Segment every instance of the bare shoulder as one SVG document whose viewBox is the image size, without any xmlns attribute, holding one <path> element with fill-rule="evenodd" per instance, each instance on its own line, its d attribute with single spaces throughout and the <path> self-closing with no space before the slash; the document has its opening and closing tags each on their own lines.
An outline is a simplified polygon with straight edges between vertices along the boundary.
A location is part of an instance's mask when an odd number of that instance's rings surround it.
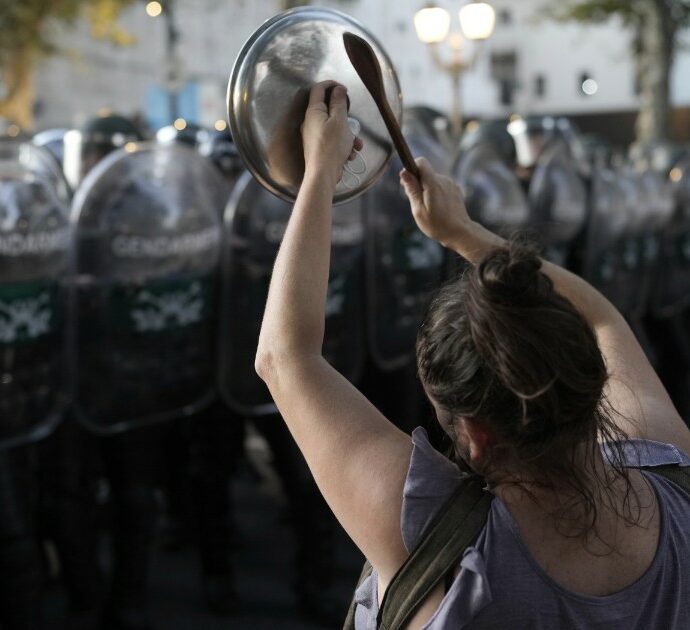
<svg viewBox="0 0 690 630">
<path fill-rule="evenodd" d="M 618 315 L 596 329 L 599 344 L 604 355 L 609 373 L 609 380 L 605 393 L 614 412 L 616 422 L 629 437 L 652 440 L 671 444 L 690 454 L 690 431 L 675 407 L 668 393 L 629 326 L 622 316 Z"/>
</svg>

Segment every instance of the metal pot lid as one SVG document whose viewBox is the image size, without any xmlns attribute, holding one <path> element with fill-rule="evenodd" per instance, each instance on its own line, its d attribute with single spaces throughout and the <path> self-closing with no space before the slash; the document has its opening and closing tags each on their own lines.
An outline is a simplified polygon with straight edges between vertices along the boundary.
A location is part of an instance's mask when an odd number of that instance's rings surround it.
<svg viewBox="0 0 690 630">
<path fill-rule="evenodd" d="M 350 200 L 369 189 L 384 174 L 392 153 L 393 145 L 374 101 L 349 61 L 342 40 L 343 32 L 350 31 L 367 40 L 376 52 L 381 67 L 387 97 L 398 120 L 402 118 L 402 98 L 398 78 L 390 59 L 374 36 L 360 23 L 342 12 L 323 8 L 302 7 L 281 13 L 265 22 L 246 42 L 234 65 L 228 87 L 228 113 L 231 130 L 239 152 L 248 168 L 259 182 L 274 194 L 288 201 L 294 201 L 304 174 L 303 152 L 300 128 L 308 102 L 309 89 L 316 83 L 331 78 L 347 86 L 350 103 L 350 118 L 360 124 L 359 136 L 364 140 L 364 147 L 355 161 L 349 163 L 336 191 L 334 204 Z"/>
</svg>

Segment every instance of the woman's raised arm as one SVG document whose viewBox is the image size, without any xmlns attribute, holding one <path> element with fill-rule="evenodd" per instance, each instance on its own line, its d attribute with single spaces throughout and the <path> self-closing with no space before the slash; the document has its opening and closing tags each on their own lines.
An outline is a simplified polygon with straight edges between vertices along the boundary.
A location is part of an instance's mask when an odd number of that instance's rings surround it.
<svg viewBox="0 0 690 630">
<path fill-rule="evenodd" d="M 606 298 L 583 279 L 568 271 L 544 260 L 543 270 L 553 281 L 556 289 L 576 306 L 594 329 L 610 375 L 606 390 L 606 394 L 617 415 L 614 419 L 629 436 L 670 443 L 690 454 L 690 431 L 679 415 L 665 389 L 624 318 Z M 412 210 L 420 229 L 475 265 L 493 248 L 504 244 L 503 239 L 470 220 L 457 185 L 450 179 L 436 174 L 426 160 L 420 158 L 421 183 L 407 171 L 400 174 L 412 206 Z"/>
<path fill-rule="evenodd" d="M 374 408 L 363 395 L 327 363 L 322 354 L 332 226 L 332 199 L 344 165 L 354 149 L 361 149 L 361 141 L 353 137 L 347 126 L 346 90 L 341 86 L 334 87 L 329 107 L 325 102 L 327 88 L 335 84 L 328 82 L 313 87 L 302 131 L 306 169 L 305 176 L 275 263 L 257 351 L 256 370 L 268 386 L 277 406 L 302 452 L 322 493 L 340 522 L 357 545 L 385 579 L 397 570 L 407 556 L 399 529 L 403 487 L 411 452 L 410 438 L 396 428 Z"/>
</svg>

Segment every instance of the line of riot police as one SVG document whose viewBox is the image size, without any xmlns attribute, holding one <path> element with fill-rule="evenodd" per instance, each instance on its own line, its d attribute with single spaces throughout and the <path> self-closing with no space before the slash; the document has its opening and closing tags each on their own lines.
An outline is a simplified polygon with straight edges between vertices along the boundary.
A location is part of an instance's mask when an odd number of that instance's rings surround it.
<svg viewBox="0 0 690 630">
<path fill-rule="evenodd" d="M 169 545 L 190 537 L 199 547 L 203 596 L 211 611 L 230 614 L 237 604 L 233 551 L 237 519 L 229 486 L 243 452 L 246 422 L 251 422 L 269 444 L 287 496 L 296 543 L 295 593 L 302 612 L 323 620 L 339 619 L 342 610 L 324 595 L 333 578 L 333 519 L 252 364 L 272 266 L 292 208 L 266 191 L 244 169 L 228 132 L 213 133 L 190 124 L 183 130 L 166 127 L 149 143 L 129 120 L 116 116 L 94 118 L 80 131 L 38 133 L 33 140 L 0 138 L 0 575 L 5 575 L 0 623 L 9 628 L 37 628 L 45 566 L 44 540 L 50 540 L 70 602 L 70 628 L 149 628 L 148 592 L 151 555 L 164 511 Z M 565 119 L 516 119 L 506 123 L 470 123 L 459 145 L 449 138 L 444 116 L 426 107 L 406 111 L 405 132 L 413 151 L 458 182 L 473 218 L 504 234 L 528 228 L 540 237 L 547 257 L 574 270 L 598 287 L 625 315 L 650 353 L 682 413 L 690 417 L 687 381 L 690 352 L 690 151 L 658 146 L 625 163 L 602 143 L 587 143 Z M 362 196 L 335 208 L 324 354 L 405 431 L 428 421 L 430 413 L 416 375 L 414 348 L 417 329 L 432 291 L 463 266 L 417 230 L 398 182 L 399 162 L 394 159 L 380 183 Z M 107 578 L 100 564 L 99 541 L 103 496 L 107 496 L 106 524 L 111 540 Z"/>
</svg>

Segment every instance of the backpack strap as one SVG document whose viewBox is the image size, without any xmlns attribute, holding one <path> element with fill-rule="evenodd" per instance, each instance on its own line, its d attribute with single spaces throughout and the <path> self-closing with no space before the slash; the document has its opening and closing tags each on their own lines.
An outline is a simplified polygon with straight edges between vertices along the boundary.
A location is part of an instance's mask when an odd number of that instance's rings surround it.
<svg viewBox="0 0 690 630">
<path fill-rule="evenodd" d="M 381 630 L 398 630 L 403 627 L 425 599 L 458 562 L 464 552 L 474 541 L 485 524 L 493 496 L 484 490 L 485 482 L 481 477 L 473 476 L 462 480 L 456 491 L 438 512 L 427 529 L 422 540 L 395 575 L 388 587 L 382 601 L 377 618 L 377 627 Z M 343 630 L 353 630 L 356 604 L 353 599 Z M 368 562 L 364 568 L 359 584 L 373 572 Z"/>
<path fill-rule="evenodd" d="M 459 561 L 463 553 L 474 541 L 485 524 L 493 496 L 485 490 L 486 481 L 476 475 L 463 480 L 455 493 L 435 518 L 421 542 L 398 571 L 389 585 L 383 598 L 377 619 L 379 630 L 398 630 L 404 626 L 432 591 Z"/>
</svg>

